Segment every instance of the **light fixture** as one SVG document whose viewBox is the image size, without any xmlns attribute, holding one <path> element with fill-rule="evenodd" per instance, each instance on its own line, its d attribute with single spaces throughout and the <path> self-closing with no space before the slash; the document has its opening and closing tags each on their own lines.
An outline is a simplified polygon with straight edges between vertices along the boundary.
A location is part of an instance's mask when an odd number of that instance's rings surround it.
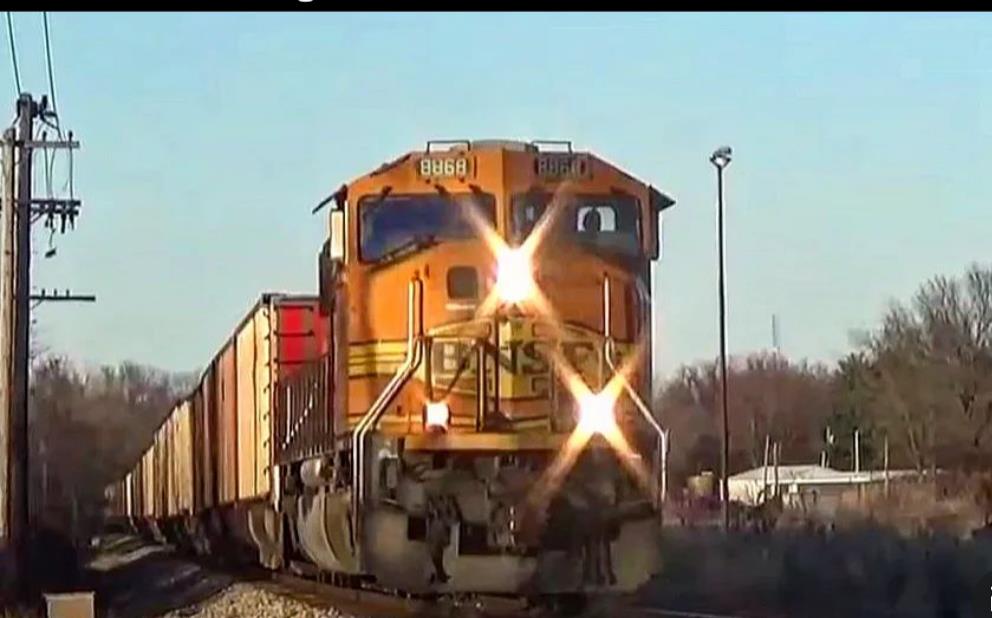
<svg viewBox="0 0 992 618">
<path fill-rule="evenodd" d="M 520 248 L 507 248 L 499 253 L 496 288 L 499 299 L 507 303 L 519 304 L 533 295 L 535 287 L 532 269 L 532 265 L 529 254 Z"/>
<path fill-rule="evenodd" d="M 616 426 L 614 407 L 615 399 L 605 392 L 589 393 L 579 397 L 579 428 L 593 434 L 597 433 L 605 434 Z"/>
<path fill-rule="evenodd" d="M 443 402 L 427 402 L 424 414 L 424 425 L 426 430 L 435 430 L 446 431 L 450 422 L 450 410 L 447 404 Z"/>
<path fill-rule="evenodd" d="M 732 159 L 732 149 L 728 146 L 722 146 L 714 151 L 710 158 L 712 164 L 721 169 L 729 165 Z"/>
</svg>

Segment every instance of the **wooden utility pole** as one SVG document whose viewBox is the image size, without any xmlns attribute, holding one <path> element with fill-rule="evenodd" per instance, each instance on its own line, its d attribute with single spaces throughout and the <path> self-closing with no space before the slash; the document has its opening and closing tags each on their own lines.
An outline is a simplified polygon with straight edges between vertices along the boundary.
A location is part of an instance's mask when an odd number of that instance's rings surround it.
<svg viewBox="0 0 992 618">
<path fill-rule="evenodd" d="M 15 129 L 9 128 L 3 132 L 2 155 L 2 206 L 0 210 L 2 221 L 0 228 L 0 293 L 0 504 L 0 552 L 9 559 L 4 566 L 12 579 L 16 579 L 15 562 L 11 545 L 10 504 L 11 458 L 11 437 L 10 361 L 12 353 L 12 302 L 13 266 L 14 228 L 12 215 L 16 201 L 14 166 L 15 146 Z"/>
<path fill-rule="evenodd" d="M 33 122 L 36 112 L 35 104 L 31 96 L 22 94 L 17 102 L 17 121 L 16 202 L 13 210 L 15 243 L 13 248 L 14 262 L 13 272 L 12 351 L 10 363 L 10 446 L 11 478 L 10 487 L 11 539 L 13 554 L 18 570 L 18 590 L 25 590 L 28 575 L 26 567 L 30 529 L 28 483 L 29 445 L 28 440 L 28 392 L 30 309 L 28 298 L 30 291 L 30 252 L 31 230 L 30 203 L 32 192 L 32 151 L 26 148 L 25 144 L 33 141 Z"/>
<path fill-rule="evenodd" d="M 32 195 L 32 160 L 34 150 L 49 148 L 77 148 L 79 142 L 68 141 L 35 141 L 33 137 L 34 120 L 54 117 L 47 109 L 47 99 L 43 97 L 39 105 L 28 93 L 22 93 L 17 100 L 16 130 L 8 129 L 4 134 L 4 189 L 2 249 L 0 315 L 0 404 L 0 429 L 5 433 L 2 477 L 4 524 L 5 553 L 10 556 L 8 584 L 14 592 L 23 595 L 29 591 L 30 574 L 27 569 L 28 547 L 31 529 L 28 480 L 29 454 L 28 425 L 30 353 L 30 302 L 66 299 L 60 296 L 53 298 L 46 294 L 31 294 L 30 272 L 31 262 L 31 224 L 37 218 L 75 220 L 81 203 L 74 199 L 34 199 Z"/>
</svg>

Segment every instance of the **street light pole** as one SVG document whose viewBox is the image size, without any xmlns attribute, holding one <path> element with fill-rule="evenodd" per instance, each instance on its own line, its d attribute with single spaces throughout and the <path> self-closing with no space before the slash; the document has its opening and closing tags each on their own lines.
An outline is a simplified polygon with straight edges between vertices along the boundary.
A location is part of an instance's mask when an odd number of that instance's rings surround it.
<svg viewBox="0 0 992 618">
<path fill-rule="evenodd" d="M 732 150 L 728 145 L 715 150 L 709 160 L 717 168 L 719 269 L 719 301 L 720 353 L 722 419 L 721 484 L 721 500 L 723 524 L 725 530 L 729 529 L 729 449 L 727 354 L 727 307 L 724 214 L 724 194 L 723 171 L 731 162 Z"/>
</svg>

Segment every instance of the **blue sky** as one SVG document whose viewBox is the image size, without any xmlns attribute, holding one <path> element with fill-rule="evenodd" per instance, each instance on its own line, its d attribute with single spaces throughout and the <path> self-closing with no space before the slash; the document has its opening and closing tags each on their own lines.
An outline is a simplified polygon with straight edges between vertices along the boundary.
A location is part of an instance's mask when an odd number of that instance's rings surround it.
<svg viewBox="0 0 992 618">
<path fill-rule="evenodd" d="M 327 224 L 309 209 L 338 184 L 435 137 L 567 138 L 673 194 L 679 203 L 665 219 L 664 258 L 658 271 L 659 371 L 717 354 L 714 177 L 707 157 L 714 147 L 729 142 L 736 154 L 728 173 L 728 245 L 731 353 L 769 347 L 771 314 L 779 314 L 784 351 L 793 357 L 831 361 L 850 348 L 850 331 L 875 325 L 891 299 L 906 298 L 930 275 L 962 272 L 972 260 L 986 260 L 992 223 L 988 210 L 992 122 L 992 21 L 986 15 L 762 14 L 587 15 L 91 14 L 50 14 L 58 100 L 64 121 L 83 141 L 76 162 L 76 187 L 85 204 L 76 232 L 58 240 L 58 258 L 36 261 L 36 283 L 98 294 L 97 305 L 45 305 L 36 311 L 42 343 L 88 363 L 132 359 L 179 371 L 202 366 L 262 290 L 312 291 L 316 284 L 316 255 Z M 47 92 L 40 14 L 14 14 L 23 83 L 33 94 Z M 12 103 L 15 89 L 5 50 L 0 89 Z"/>
</svg>

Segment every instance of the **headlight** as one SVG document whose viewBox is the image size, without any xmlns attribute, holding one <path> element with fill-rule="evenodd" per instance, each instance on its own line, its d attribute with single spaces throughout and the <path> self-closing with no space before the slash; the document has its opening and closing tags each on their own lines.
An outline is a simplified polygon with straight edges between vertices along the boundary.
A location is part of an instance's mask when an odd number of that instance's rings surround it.
<svg viewBox="0 0 992 618">
<path fill-rule="evenodd" d="M 531 296 L 535 287 L 530 257 L 524 250 L 519 249 L 506 249 L 499 255 L 496 288 L 499 298 L 505 302 L 516 304 L 525 300 Z"/>
<path fill-rule="evenodd" d="M 446 431 L 449 425 L 450 419 L 450 411 L 448 405 L 444 402 L 428 402 L 425 407 L 424 418 L 424 425 L 426 430 L 437 430 Z"/>
<path fill-rule="evenodd" d="M 605 433 L 611 430 L 616 424 L 614 408 L 614 401 L 607 393 L 601 393 L 584 395 L 579 400 L 579 427 L 583 428 L 591 433 Z"/>
</svg>

